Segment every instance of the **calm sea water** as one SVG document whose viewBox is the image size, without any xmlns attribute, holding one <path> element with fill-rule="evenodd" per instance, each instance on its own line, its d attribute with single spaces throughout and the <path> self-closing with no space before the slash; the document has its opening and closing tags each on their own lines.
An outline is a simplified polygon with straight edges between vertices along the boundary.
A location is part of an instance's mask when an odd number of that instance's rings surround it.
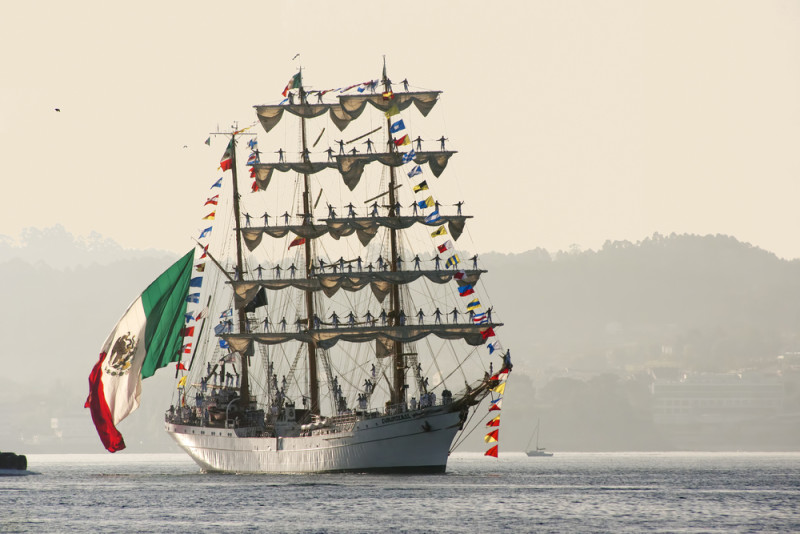
<svg viewBox="0 0 800 534">
<path fill-rule="evenodd" d="M 29 455 L 29 469 L 39 474 L 20 477 L 0 477 L 0 531 L 7 532 L 375 532 L 648 532 L 800 532 L 800 454 L 744 453 L 562 453 L 550 458 L 531 458 L 519 453 L 505 453 L 498 461 L 478 454 L 453 454 L 446 475 L 416 476 L 342 474 L 289 476 L 205 474 L 185 455 Z"/>
</svg>

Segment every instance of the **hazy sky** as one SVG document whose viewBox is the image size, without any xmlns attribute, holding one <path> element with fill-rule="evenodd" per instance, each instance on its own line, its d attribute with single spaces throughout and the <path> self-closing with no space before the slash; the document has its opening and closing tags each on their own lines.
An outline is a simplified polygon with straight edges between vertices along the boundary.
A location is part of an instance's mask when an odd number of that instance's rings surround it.
<svg viewBox="0 0 800 534">
<path fill-rule="evenodd" d="M 463 1 L 453 2 L 135 2 L 127 10 L 115 2 L 18 2 L 4 9 L 0 46 L 0 135 L 5 203 L 0 211 L 0 233 L 16 237 L 24 227 L 61 224 L 77 235 L 97 231 L 127 247 L 186 250 L 200 225 L 197 215 L 225 143 L 218 139 L 210 148 L 202 144 L 211 130 L 254 121 L 254 104 L 277 103 L 285 83 L 301 61 L 307 83 L 317 88 L 337 87 L 378 77 L 384 54 L 395 82 L 407 76 L 414 86 L 444 90 L 439 112 L 452 147 L 460 151 L 441 179 L 458 180 L 457 194 L 478 221 L 468 227 L 479 251 L 518 252 L 533 248 L 600 247 L 605 240 L 639 240 L 655 232 L 725 233 L 786 257 L 800 257 L 800 1 L 515 1 L 498 3 Z"/>
</svg>

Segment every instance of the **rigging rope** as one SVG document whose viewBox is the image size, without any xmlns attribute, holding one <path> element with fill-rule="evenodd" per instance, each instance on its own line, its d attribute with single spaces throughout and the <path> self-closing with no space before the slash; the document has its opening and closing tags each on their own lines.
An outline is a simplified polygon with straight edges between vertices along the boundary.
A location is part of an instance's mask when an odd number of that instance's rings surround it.
<svg viewBox="0 0 800 534">
<path fill-rule="evenodd" d="M 472 432 L 478 428 L 477 424 L 467 433 L 465 435 L 462 429 L 460 438 L 454 441 L 450 448 L 448 452 L 451 453 L 467 439 Z M 472 412 L 464 426 L 466 428 L 474 417 L 478 412 L 477 408 L 471 411 Z"/>
</svg>

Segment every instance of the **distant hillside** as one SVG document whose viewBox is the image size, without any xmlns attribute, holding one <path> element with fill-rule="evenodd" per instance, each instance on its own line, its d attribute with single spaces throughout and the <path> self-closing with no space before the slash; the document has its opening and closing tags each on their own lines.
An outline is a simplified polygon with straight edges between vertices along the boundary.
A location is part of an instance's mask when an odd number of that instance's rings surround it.
<svg viewBox="0 0 800 534">
<path fill-rule="evenodd" d="M 535 356 L 535 364 L 576 365 L 603 368 L 610 358 L 638 360 L 672 358 L 689 367 L 728 370 L 758 357 L 774 357 L 781 352 L 800 350 L 800 261 L 785 261 L 768 252 L 728 236 L 656 235 L 639 242 L 607 242 L 600 250 L 551 253 L 541 249 L 515 255 L 485 254 L 480 259 L 490 272 L 486 279 L 497 308 L 497 316 L 508 325 L 501 332 L 513 341 L 505 344 L 519 349 L 518 357 Z"/>
<path fill-rule="evenodd" d="M 516 368 L 504 397 L 504 450 L 523 450 L 537 418 L 546 430 L 545 446 L 559 450 L 668 450 L 688 447 L 697 450 L 800 450 L 800 428 L 783 418 L 800 411 L 800 374 L 795 366 L 782 369 L 777 356 L 786 352 L 800 352 L 800 262 L 783 260 L 768 252 L 727 236 L 657 235 L 639 242 L 607 242 L 601 250 L 551 253 L 541 249 L 515 255 L 484 254 L 480 261 L 490 272 L 485 278 L 498 318 L 506 324 L 499 332 L 504 345 L 511 348 Z M 752 433 L 733 425 L 683 429 L 683 438 L 672 428 L 655 425 L 651 411 L 653 378 L 675 379 L 685 372 L 732 372 L 781 377 L 786 395 L 781 414 L 748 423 Z"/>
<path fill-rule="evenodd" d="M 18 238 L 0 234 L 0 263 L 14 259 L 20 260 L 33 264 L 41 262 L 55 269 L 61 269 L 94 264 L 104 265 L 121 260 L 158 257 L 165 258 L 175 256 L 169 252 L 152 249 L 146 250 L 123 249 L 118 243 L 95 232 L 85 237 L 77 237 L 70 233 L 60 224 L 46 229 L 26 228 Z"/>
<path fill-rule="evenodd" d="M 88 375 L 97 359 L 100 347 L 111 329 L 129 305 L 151 281 L 176 259 L 176 255 L 162 251 L 126 250 L 113 241 L 96 234 L 84 239 L 75 237 L 58 226 L 44 230 L 27 229 L 18 243 L 5 236 L 0 236 L 0 305 L 3 319 L 0 323 L 0 337 L 3 341 L 3 372 L 0 378 L 0 402 L 6 408 L 0 412 L 0 424 L 9 431 L 0 436 L 0 450 L 19 450 L 17 440 L 25 439 L 24 451 L 33 452 L 102 452 L 83 402 L 88 391 Z M 145 397 L 141 409 L 161 414 L 161 407 L 152 405 Z M 140 418 L 132 424 L 126 421 L 122 425 L 152 427 L 152 423 Z M 159 435 L 153 435 L 151 439 L 162 447 L 170 445 Z M 63 440 L 54 440 L 55 432 L 61 433 Z M 31 440 L 41 445 L 31 449 Z M 56 418 L 59 428 L 51 428 Z M 144 445 L 141 450 L 154 450 Z"/>
<path fill-rule="evenodd" d="M 506 323 L 498 332 L 503 344 L 512 350 L 515 371 L 507 391 L 504 418 L 504 450 L 519 450 L 524 446 L 538 411 L 538 392 L 550 392 L 550 397 L 570 400 L 548 408 L 557 421 L 546 420 L 550 443 L 588 443 L 568 434 L 592 421 L 596 437 L 586 448 L 658 448 L 664 444 L 653 430 L 643 400 L 649 395 L 646 383 L 624 379 L 654 363 L 683 369 L 725 371 L 772 361 L 782 352 L 800 351 L 800 262 L 783 260 L 768 252 L 726 236 L 656 235 L 636 243 L 609 242 L 600 250 L 550 253 L 539 249 L 520 254 L 487 253 L 479 257 L 480 266 L 489 270 L 480 300 L 495 307 L 495 319 Z M 62 435 L 74 437 L 72 451 L 63 440 L 56 450 L 73 452 L 102 450 L 83 406 L 87 389 L 87 378 L 103 340 L 129 304 L 177 255 L 161 251 L 129 251 L 99 236 L 79 240 L 57 227 L 28 231 L 18 243 L 0 240 L 0 303 L 3 313 L 0 335 L 4 342 L 4 364 L 0 379 L 0 401 L 10 409 L 0 412 L 0 425 L 11 430 L 0 438 L 0 450 L 16 450 L 14 441 L 21 436 L 53 434 L 51 418 L 58 417 Z M 130 451 L 172 450 L 159 425 L 171 388 L 151 394 L 161 378 L 146 381 L 141 410 L 122 425 L 135 430 L 141 442 L 129 441 Z M 544 388 L 552 379 L 567 374 L 570 378 Z M 484 446 L 477 432 L 471 446 Z M 48 392 L 27 398 L 29 391 Z M 624 422 L 641 421 L 625 429 Z M 585 385 L 573 382 L 584 377 Z"/>
</svg>

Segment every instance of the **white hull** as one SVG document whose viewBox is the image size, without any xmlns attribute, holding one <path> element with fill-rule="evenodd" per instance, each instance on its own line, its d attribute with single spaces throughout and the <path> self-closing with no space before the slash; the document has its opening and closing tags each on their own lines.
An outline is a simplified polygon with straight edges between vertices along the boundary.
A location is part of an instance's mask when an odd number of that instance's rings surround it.
<svg viewBox="0 0 800 534">
<path fill-rule="evenodd" d="M 166 423 L 166 431 L 204 470 L 241 473 L 311 473 L 353 471 L 381 471 L 444 472 L 451 444 L 461 425 L 459 412 L 436 408 L 355 421 L 348 430 L 316 430 L 313 435 L 297 437 L 239 437 L 235 429 L 194 426 Z"/>
</svg>

